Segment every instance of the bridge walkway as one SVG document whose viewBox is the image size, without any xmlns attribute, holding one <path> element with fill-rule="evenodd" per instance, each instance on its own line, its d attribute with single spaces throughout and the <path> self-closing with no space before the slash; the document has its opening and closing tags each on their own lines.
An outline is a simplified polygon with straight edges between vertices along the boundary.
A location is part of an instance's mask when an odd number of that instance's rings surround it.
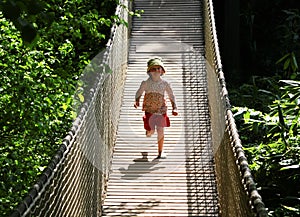
<svg viewBox="0 0 300 217">
<path fill-rule="evenodd" d="M 203 56 L 204 52 L 202 1 L 192 0 L 187 1 L 175 0 L 166 1 L 162 0 L 145 1 L 141 0 L 134 0 L 134 9 L 143 9 L 142 18 L 133 18 L 129 56 L 129 60 L 116 143 L 112 161 L 112 166 L 103 207 L 103 216 L 215 216 L 219 216 L 216 182 L 212 150 L 211 146 L 210 119 L 207 92 L 206 63 Z M 167 73 L 163 77 L 171 83 L 178 105 L 179 116 L 171 116 L 171 104 L 168 112 L 171 120 L 171 127 L 165 129 L 165 142 L 164 149 L 167 155 L 166 159 L 155 159 L 157 154 L 156 133 L 150 139 L 145 136 L 142 119 L 143 113 L 140 108 L 136 110 L 133 106 L 135 93 L 139 86 L 141 81 L 147 79 L 146 64 L 148 58 L 154 56 L 162 56 Z"/>
</svg>

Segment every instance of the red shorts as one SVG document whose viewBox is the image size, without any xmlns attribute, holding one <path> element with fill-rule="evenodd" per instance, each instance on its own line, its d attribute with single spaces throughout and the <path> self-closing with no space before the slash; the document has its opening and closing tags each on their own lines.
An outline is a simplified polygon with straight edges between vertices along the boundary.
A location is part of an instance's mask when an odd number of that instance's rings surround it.
<svg viewBox="0 0 300 217">
<path fill-rule="evenodd" d="M 169 117 L 165 114 L 159 115 L 146 112 L 145 113 L 144 117 L 143 115 L 144 129 L 148 131 L 153 130 L 155 130 L 155 126 L 160 127 L 168 127 L 170 126 L 170 122 Z"/>
</svg>

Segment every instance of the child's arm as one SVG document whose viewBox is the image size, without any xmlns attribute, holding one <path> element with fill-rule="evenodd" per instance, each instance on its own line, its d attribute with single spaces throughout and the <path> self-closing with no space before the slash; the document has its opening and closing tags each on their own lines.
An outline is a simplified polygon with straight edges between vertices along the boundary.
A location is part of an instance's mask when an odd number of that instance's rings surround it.
<svg viewBox="0 0 300 217">
<path fill-rule="evenodd" d="M 172 107 L 172 115 L 176 116 L 178 115 L 176 102 L 175 97 L 173 93 L 173 91 L 170 84 L 168 83 L 166 90 L 167 93 L 171 103 Z"/>
<path fill-rule="evenodd" d="M 140 97 L 135 99 L 134 107 L 136 108 L 140 106 L 139 99 L 140 101 Z"/>
<path fill-rule="evenodd" d="M 177 116 L 178 115 L 176 103 L 174 101 L 170 100 L 172 105 L 172 115 Z"/>
<path fill-rule="evenodd" d="M 139 101 L 141 97 L 145 90 L 145 81 L 143 81 L 140 86 L 136 93 L 135 97 L 135 101 L 134 106 L 135 108 L 139 107 L 140 103 L 139 105 Z"/>
</svg>

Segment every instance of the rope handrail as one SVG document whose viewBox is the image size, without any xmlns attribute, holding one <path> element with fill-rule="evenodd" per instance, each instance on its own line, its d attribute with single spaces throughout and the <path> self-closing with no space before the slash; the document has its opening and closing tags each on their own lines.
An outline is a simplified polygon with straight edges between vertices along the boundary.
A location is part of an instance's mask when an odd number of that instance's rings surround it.
<svg viewBox="0 0 300 217">
<path fill-rule="evenodd" d="M 206 49 L 206 55 L 208 51 L 209 52 L 213 52 L 210 57 L 208 55 L 208 62 L 214 66 L 214 73 L 216 73 L 220 87 L 220 95 L 222 99 L 225 112 L 226 131 L 228 132 L 231 146 L 235 156 L 237 163 L 243 182 L 246 187 L 247 194 L 254 211 L 257 216 L 262 217 L 268 216 L 265 206 L 260 195 L 257 190 L 256 185 L 252 176 L 251 171 L 248 165 L 247 159 L 244 153 L 242 145 L 240 140 L 235 122 L 231 108 L 228 92 L 226 88 L 225 75 L 224 77 L 223 68 L 221 62 L 221 57 L 218 44 L 216 27 L 215 22 L 213 4 L 212 0 L 207 0 L 204 10 L 207 10 L 207 14 L 204 18 L 208 20 L 209 25 L 209 29 L 205 28 L 206 32 L 209 36 L 212 44 L 210 48 Z M 214 58 L 209 58 L 212 56 Z"/>
<path fill-rule="evenodd" d="M 114 75 L 108 73 L 116 66 L 110 65 L 110 58 L 113 54 L 114 46 L 119 40 L 116 39 L 117 30 L 122 28 L 122 36 L 126 45 L 127 32 L 127 28 L 123 25 L 114 24 L 111 29 L 111 33 L 104 52 L 98 53 L 98 60 L 96 62 L 98 71 L 93 78 L 93 85 L 88 85 L 85 89 L 84 103 L 80 105 L 78 114 L 65 138 L 63 140 L 59 149 L 47 167 L 43 172 L 36 184 L 32 188 L 22 202 L 12 212 L 11 217 L 24 216 L 29 216 L 33 215 L 38 216 L 54 216 L 57 209 L 62 209 L 62 207 L 59 203 L 60 198 L 58 199 L 53 196 L 58 203 L 54 206 L 52 201 L 52 213 L 48 211 L 44 211 L 50 199 L 43 195 L 47 194 L 51 196 L 52 192 L 47 192 L 53 183 L 54 177 L 61 176 L 65 171 L 66 164 L 70 161 L 70 152 L 75 149 L 76 142 L 78 142 L 78 136 L 81 132 L 84 124 L 90 113 L 93 112 L 95 102 L 100 89 L 113 79 L 106 78 Z M 126 21 L 128 20 L 128 14 L 123 7 L 129 6 L 127 1 L 123 1 L 117 6 L 115 14 Z M 100 213 L 101 211 L 100 203 L 97 199 L 95 202 L 96 208 L 92 207 L 87 207 L 86 210 L 90 213 Z M 117 48 L 119 51 L 123 49 L 122 53 L 123 57 L 119 64 L 124 64 L 127 60 L 127 47 L 122 44 L 121 47 Z M 112 86 L 122 88 L 122 80 L 116 85 L 109 84 Z M 37 202 L 42 200 L 46 203 L 45 207 L 40 207 L 41 205 Z M 83 213 L 75 215 L 78 216 L 90 216 Z M 106 175 L 104 175 L 103 180 L 104 181 L 98 185 L 103 185 Z M 124 73 L 124 67 L 119 67 Z M 116 73 L 120 72 L 116 69 Z M 88 158 L 87 154 L 84 158 Z M 61 189 L 65 189 L 64 185 Z M 96 212 L 90 211 L 92 210 L 96 210 Z M 95 176 L 98 180 L 100 178 Z M 115 90 L 111 90 L 112 93 Z M 92 167 L 96 167 L 93 164 Z M 103 186 L 99 190 L 104 188 Z"/>
</svg>

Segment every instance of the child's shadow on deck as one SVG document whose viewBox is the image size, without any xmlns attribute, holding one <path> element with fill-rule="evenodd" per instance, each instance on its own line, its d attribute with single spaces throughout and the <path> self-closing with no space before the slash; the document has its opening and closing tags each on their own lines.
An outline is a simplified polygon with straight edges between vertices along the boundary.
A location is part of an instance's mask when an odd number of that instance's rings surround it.
<svg viewBox="0 0 300 217">
<path fill-rule="evenodd" d="M 127 169 L 126 169 L 123 167 L 119 168 L 119 171 L 124 175 L 121 177 L 122 179 L 131 180 L 136 179 L 143 176 L 143 174 L 150 173 L 155 170 L 157 170 L 165 168 L 166 167 L 157 167 L 159 166 L 153 167 L 160 162 L 159 161 L 158 159 L 155 159 L 151 161 L 149 161 L 148 156 L 148 152 L 141 152 L 142 156 L 142 158 L 137 158 L 133 160 L 135 162 L 134 163 L 129 165 Z"/>
</svg>

